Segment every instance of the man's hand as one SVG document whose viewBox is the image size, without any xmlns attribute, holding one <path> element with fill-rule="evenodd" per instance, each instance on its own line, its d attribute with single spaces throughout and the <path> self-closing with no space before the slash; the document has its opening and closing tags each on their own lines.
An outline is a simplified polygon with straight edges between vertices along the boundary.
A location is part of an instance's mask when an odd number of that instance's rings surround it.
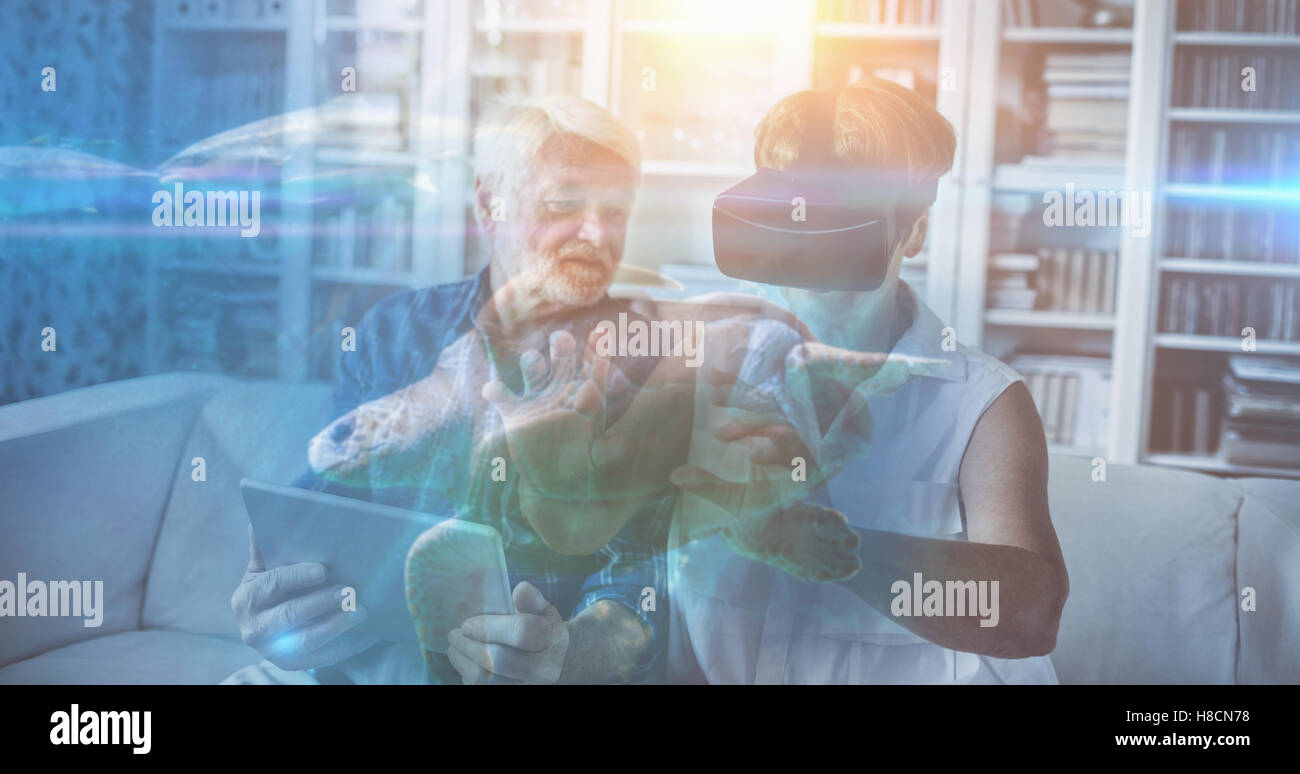
<svg viewBox="0 0 1300 774">
<path fill-rule="evenodd" d="M 304 562 L 267 569 L 256 545 L 250 524 L 249 533 L 250 559 L 244 578 L 231 597 L 231 606 L 238 619 L 242 640 L 277 667 L 290 671 L 329 666 L 364 651 L 379 640 L 371 636 L 350 632 L 366 619 L 366 610 L 358 605 L 355 610 L 345 611 L 342 606 L 342 585 L 325 583 L 326 571 L 324 565 L 314 562 Z"/>
<path fill-rule="evenodd" d="M 448 634 L 448 657 L 466 684 L 486 684 L 492 682 L 509 682 L 539 684 L 552 684 L 560 681 L 570 640 L 568 627 L 558 611 L 537 588 L 524 581 L 514 588 L 513 597 L 517 615 L 482 615 L 469 618 Z"/>
</svg>

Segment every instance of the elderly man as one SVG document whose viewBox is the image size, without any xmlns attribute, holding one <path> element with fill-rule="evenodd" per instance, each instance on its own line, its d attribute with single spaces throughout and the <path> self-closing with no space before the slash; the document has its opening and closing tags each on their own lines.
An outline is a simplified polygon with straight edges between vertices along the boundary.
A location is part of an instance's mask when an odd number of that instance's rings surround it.
<svg viewBox="0 0 1300 774">
<path fill-rule="evenodd" d="M 486 385 L 502 383 L 524 394 L 552 332 L 563 329 L 578 337 L 596 321 L 614 319 L 631 309 L 605 295 L 622 255 L 628 216 L 639 180 L 639 151 L 633 134 L 607 111 L 583 99 L 553 97 L 506 107 L 476 135 L 475 213 L 490 252 L 488 266 L 471 280 L 396 294 L 370 309 L 358 327 L 356 352 L 343 352 L 334 412 L 340 417 L 425 379 L 456 346 L 455 381 L 469 405 Z M 651 673 L 666 636 L 653 610 L 641 610 L 644 590 L 665 596 L 664 544 L 672 497 L 641 498 L 619 533 L 596 544 L 558 552 L 534 529 L 540 508 L 514 473 L 495 491 L 456 513 L 434 487 L 421 486 L 417 475 L 385 480 L 380 465 L 362 483 L 305 476 L 297 485 L 449 516 L 489 522 L 503 534 L 517 615 L 475 617 L 451 633 L 446 659 L 429 661 L 433 681 L 604 682 L 634 680 Z M 363 617 L 340 609 L 337 587 L 323 585 L 323 567 L 307 563 L 266 569 L 251 538 L 249 568 L 231 600 L 245 640 L 279 670 L 317 670 L 318 676 L 381 681 L 421 681 L 425 676 L 417 658 L 352 631 Z M 231 680 L 241 682 L 283 678 L 264 665 Z M 447 465 L 472 465 L 462 454 Z"/>
</svg>

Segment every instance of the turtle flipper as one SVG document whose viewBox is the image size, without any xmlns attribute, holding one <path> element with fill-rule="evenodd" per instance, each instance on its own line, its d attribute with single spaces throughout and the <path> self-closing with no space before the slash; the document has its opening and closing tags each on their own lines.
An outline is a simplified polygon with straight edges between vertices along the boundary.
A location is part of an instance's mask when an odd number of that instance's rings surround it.
<svg viewBox="0 0 1300 774">
<path fill-rule="evenodd" d="M 857 554 L 860 540 L 841 513 L 811 503 L 801 503 L 760 520 L 737 520 L 722 530 L 723 537 L 731 549 L 742 556 L 763 562 L 806 581 L 831 582 L 850 578 L 862 567 Z"/>
<path fill-rule="evenodd" d="M 414 542 L 408 552 L 405 568 L 405 588 L 408 607 L 419 640 L 425 651 L 446 654 L 448 633 L 469 618 L 484 613 L 485 606 L 482 578 L 486 571 L 469 557 L 463 546 L 461 533 L 450 527 L 456 519 L 448 519 L 424 531 Z"/>
</svg>

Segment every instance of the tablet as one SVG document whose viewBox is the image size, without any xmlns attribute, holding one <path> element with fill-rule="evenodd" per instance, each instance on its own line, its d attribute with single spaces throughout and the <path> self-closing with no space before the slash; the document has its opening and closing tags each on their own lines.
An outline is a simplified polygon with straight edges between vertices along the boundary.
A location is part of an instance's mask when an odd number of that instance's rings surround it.
<svg viewBox="0 0 1300 774">
<path fill-rule="evenodd" d="M 310 490 L 243 479 L 239 484 L 257 545 L 268 568 L 304 561 L 318 561 L 327 567 L 327 582 L 354 587 L 358 604 L 367 608 L 367 619 L 357 630 L 393 642 L 419 647 L 415 626 L 422 626 L 421 638 L 442 645 L 429 648 L 445 652 L 446 633 L 471 615 L 514 613 L 501 537 L 493 527 Z M 408 604 L 406 584 L 407 558 L 419 539 L 422 572 L 412 596 L 420 596 L 418 608 Z M 412 608 L 421 613 L 413 625 Z"/>
</svg>

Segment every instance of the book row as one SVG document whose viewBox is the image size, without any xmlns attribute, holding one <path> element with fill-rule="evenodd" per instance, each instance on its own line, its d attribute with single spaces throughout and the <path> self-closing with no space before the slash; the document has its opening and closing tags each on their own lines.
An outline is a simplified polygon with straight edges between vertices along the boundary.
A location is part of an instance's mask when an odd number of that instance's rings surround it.
<svg viewBox="0 0 1300 774">
<path fill-rule="evenodd" d="M 1270 34 L 1283 34 L 1300 32 L 1300 3 L 1295 0 L 1180 0 L 1177 11 L 1177 25 L 1179 30 L 1243 32 L 1252 32 Z"/>
<path fill-rule="evenodd" d="M 1222 127 L 1178 125 L 1171 129 L 1168 180 L 1175 183 L 1231 184 L 1258 186 L 1276 186 L 1290 184 L 1300 176 L 1300 130 L 1268 127 L 1253 127 L 1230 130 Z"/>
<path fill-rule="evenodd" d="M 1244 328 L 1253 328 L 1255 339 L 1290 341 L 1300 341 L 1300 310 L 1297 306 L 1298 283 L 1259 279 L 1176 277 L 1166 279 L 1163 286 L 1159 318 L 1161 332 L 1213 336 L 1242 337 Z"/>
<path fill-rule="evenodd" d="M 1247 49 L 1240 53 L 1225 53 L 1197 48 L 1177 50 L 1175 58 L 1172 104 L 1176 107 L 1229 108 L 1264 110 L 1295 109 L 1300 102 L 1300 82 L 1292 76 L 1300 60 L 1297 54 L 1266 49 Z"/>
<path fill-rule="evenodd" d="M 1021 310 L 1035 309 L 1099 314 L 1112 314 L 1115 309 L 1115 295 L 1118 267 L 1118 253 L 1114 250 L 1055 249 L 1043 248 L 1036 254 L 1002 254 L 993 256 L 990 265 L 988 301 L 990 308 Z"/>
<path fill-rule="evenodd" d="M 1258 207 L 1228 207 L 1219 202 L 1206 203 L 1170 202 L 1166 210 L 1164 241 L 1164 254 L 1169 257 L 1296 264 L 1300 262 L 1300 219 L 1293 210 Z"/>
</svg>

